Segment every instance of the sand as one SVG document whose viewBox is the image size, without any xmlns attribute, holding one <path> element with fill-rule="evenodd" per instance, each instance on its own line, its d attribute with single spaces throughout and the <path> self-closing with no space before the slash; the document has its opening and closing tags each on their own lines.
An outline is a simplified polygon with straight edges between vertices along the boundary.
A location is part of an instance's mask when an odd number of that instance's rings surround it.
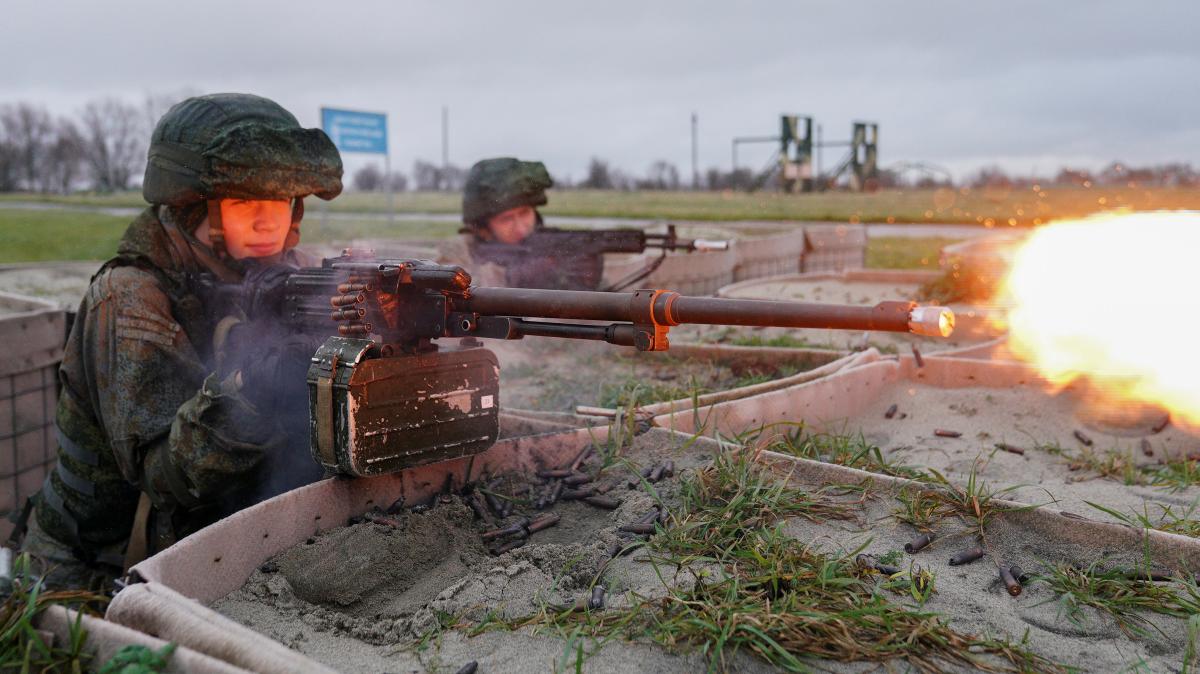
<svg viewBox="0 0 1200 674">
<path fill-rule="evenodd" d="M 76 311 L 94 273 L 99 268 L 100 263 L 85 262 L 81 263 L 55 263 L 44 266 L 33 266 L 18 268 L 0 268 L 0 291 L 36 298 L 53 303 L 61 310 Z"/>
<path fill-rule="evenodd" d="M 653 502 L 647 494 L 624 488 L 625 474 L 602 478 L 618 485 L 610 494 L 623 501 L 618 511 L 600 510 L 572 501 L 551 508 L 563 518 L 558 526 L 533 534 L 529 545 L 492 558 L 477 536 L 484 527 L 455 496 L 425 512 L 399 512 L 400 528 L 364 522 L 324 532 L 276 557 L 266 571 L 256 572 L 243 587 L 213 605 L 217 610 L 343 672 L 455 671 L 470 660 L 479 661 L 479 672 L 575 671 L 576 647 L 591 653 L 581 667 L 584 672 L 691 672 L 707 670 L 708 663 L 697 649 L 613 640 L 604 644 L 532 627 L 471 635 L 450 628 L 419 641 L 447 613 L 478 625 L 491 614 L 514 620 L 536 614 L 542 604 L 568 604 L 586 595 L 593 578 L 608 588 L 608 606 L 623 606 L 632 592 L 648 598 L 663 596 L 668 586 L 695 582 L 705 573 L 721 572 L 709 564 L 670 568 L 649 564 L 641 550 L 607 563 L 607 545 L 623 537 L 613 529 L 645 512 Z M 1184 621 L 1153 616 L 1149 618 L 1161 632 L 1139 640 L 1124 634 L 1109 618 L 1085 611 L 1086 625 L 1073 625 L 1060 611 L 1048 588 L 1034 583 L 1019 597 L 1009 596 L 997 577 L 997 561 L 1020 562 L 1029 572 L 1055 561 L 1128 567 L 1139 563 L 1140 550 L 1112 550 L 1105 540 L 1032 534 L 1019 518 L 1000 515 L 987 526 L 989 556 L 968 566 L 949 567 L 948 557 L 975 542 L 966 524 L 953 517 L 940 522 L 932 546 L 911 555 L 899 553 L 901 569 L 915 563 L 935 574 L 936 591 L 925 608 L 940 613 L 960 632 L 1029 640 L 1029 648 L 1060 663 L 1096 672 L 1119 671 L 1141 661 L 1152 671 L 1177 671 L 1187 639 Z M 899 504 L 893 491 L 881 486 L 853 520 L 839 521 L 786 520 L 784 532 L 834 555 L 860 549 L 878 555 L 900 550 L 917 532 L 891 517 Z M 655 430 L 640 436 L 627 455 L 646 466 L 669 456 L 676 461 L 679 477 L 655 485 L 666 504 L 675 505 L 680 482 L 711 459 L 717 445 Z M 792 480 L 809 487 L 850 481 L 845 470 L 811 462 Z M 725 663 L 734 672 L 776 671 L 747 652 Z M 822 671 L 851 672 L 880 671 L 875 663 L 809 662 Z M 906 671 L 905 663 L 884 663 L 888 671 Z M 895 602 L 911 601 L 882 589 Z"/>
<path fill-rule="evenodd" d="M 1138 485 L 1101 477 L 1083 467 L 1072 470 L 1072 461 L 1036 447 L 1055 444 L 1072 453 L 1088 449 L 1073 434 L 1078 429 L 1093 442 L 1096 455 L 1112 449 L 1130 457 L 1137 466 L 1155 467 L 1160 460 L 1183 457 L 1200 447 L 1200 438 L 1172 423 L 1156 434 L 1152 427 L 1160 417 L 1155 414 L 1150 422 L 1125 429 L 1113 424 L 1097 423 L 1084 405 L 1083 391 L 1074 386 L 1055 395 L 1031 387 L 946 389 L 903 382 L 885 389 L 863 414 L 845 419 L 844 426 L 849 432 L 861 432 L 868 441 L 882 448 L 887 458 L 937 470 L 962 483 L 974 468 L 978 476 L 998 490 L 1013 487 L 1004 497 L 1028 503 L 1045 504 L 1094 519 L 1113 520 L 1111 516 L 1089 505 L 1094 503 L 1122 512 L 1136 511 L 1159 515 L 1161 506 L 1171 506 L 1176 512 L 1200 500 L 1200 486 L 1181 489 Z M 1023 456 L 995 449 L 995 443 L 1007 443 L 1027 450 Z M 933 431 L 938 428 L 962 433 L 960 438 L 937 437 Z M 1140 447 L 1143 437 L 1150 441 L 1153 456 L 1145 456 Z M 885 412 L 892 403 L 898 406 L 897 418 L 885 419 Z"/>
<path fill-rule="evenodd" d="M 777 366 L 745 366 L 712 358 L 693 358 L 658 352 L 638 352 L 634 348 L 586 341 L 531 337 L 515 342 L 490 342 L 486 345 L 496 353 L 501 366 L 501 407 L 556 412 L 573 412 L 577 405 L 611 407 L 617 391 L 638 386 L 638 400 L 643 404 L 690 398 L 694 388 L 701 393 L 720 391 L 795 374 L 820 364 L 806 362 L 800 357 L 790 362 L 779 361 Z"/>
</svg>

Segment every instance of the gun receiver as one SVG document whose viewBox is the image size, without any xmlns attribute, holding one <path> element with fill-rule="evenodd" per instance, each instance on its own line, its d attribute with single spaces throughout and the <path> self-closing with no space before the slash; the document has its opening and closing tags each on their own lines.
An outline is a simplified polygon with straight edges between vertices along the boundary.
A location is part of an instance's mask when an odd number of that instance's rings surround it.
<svg viewBox="0 0 1200 674">
<path fill-rule="evenodd" d="M 539 228 L 519 244 L 505 244 L 489 241 L 472 242 L 471 253 L 476 262 L 498 264 L 506 270 L 506 282 L 510 287 L 594 290 L 600 288 L 603 274 L 603 255 L 617 253 L 636 254 L 651 249 L 688 252 L 728 250 L 729 241 L 678 238 L 675 225 L 668 225 L 666 233 L 656 234 L 637 229 L 585 230 L 569 230 L 554 228 Z M 616 288 L 624 288 L 645 278 L 649 273 L 638 273 L 637 277 L 614 284 Z M 651 263 L 650 274 L 657 268 L 657 263 Z"/>
<path fill-rule="evenodd" d="M 868 307 L 774 301 L 688 297 L 669 290 L 647 289 L 624 293 L 584 291 L 472 287 L 469 273 L 461 268 L 420 260 L 389 260 L 350 252 L 316 267 L 288 271 L 280 293 L 243 288 L 233 296 L 254 297 L 255 306 L 281 317 L 293 331 L 328 338 L 315 354 L 308 372 L 311 446 L 314 457 L 327 468 L 351 475 L 372 475 L 485 451 L 498 438 L 498 360 L 475 340 L 463 339 L 455 348 L 439 349 L 434 340 L 449 338 L 519 339 L 528 336 L 598 340 L 647 351 L 668 349 L 668 329 L 681 323 L 888 331 L 948 337 L 953 328 L 953 313 L 941 307 L 919 307 L 910 302 L 884 302 Z"/>
</svg>

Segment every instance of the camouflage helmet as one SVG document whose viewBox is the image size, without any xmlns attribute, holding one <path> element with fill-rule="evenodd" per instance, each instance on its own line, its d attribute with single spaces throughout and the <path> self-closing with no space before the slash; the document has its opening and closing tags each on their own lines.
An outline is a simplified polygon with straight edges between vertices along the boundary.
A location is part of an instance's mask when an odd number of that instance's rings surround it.
<svg viewBox="0 0 1200 674">
<path fill-rule="evenodd" d="M 549 202 L 544 191 L 554 185 L 543 163 L 508 157 L 480 160 L 471 168 L 466 179 L 462 207 L 464 224 L 473 227 L 482 227 L 490 217 L 510 209 L 522 206 L 540 206 Z"/>
<path fill-rule="evenodd" d="M 173 106 L 159 121 L 152 135 L 143 187 L 144 198 L 150 203 L 181 206 L 199 201 L 226 198 L 255 199 L 292 199 L 314 194 L 328 201 L 341 193 L 343 168 L 340 155 L 330 139 L 320 129 L 303 129 L 293 115 L 272 100 L 248 94 L 214 94 L 189 98 Z"/>
<path fill-rule="evenodd" d="M 293 199 L 291 229 L 284 243 L 285 251 L 299 243 L 299 224 L 303 216 L 303 197 L 313 194 L 328 201 L 341 193 L 343 168 L 339 152 L 323 130 L 302 128 L 294 116 L 274 101 L 254 95 L 223 93 L 189 98 L 173 106 L 159 121 L 151 137 L 142 195 L 149 202 L 197 214 L 186 219 L 198 225 L 205 212 L 208 217 L 212 247 L 220 257 L 226 254 L 219 199 Z"/>
</svg>

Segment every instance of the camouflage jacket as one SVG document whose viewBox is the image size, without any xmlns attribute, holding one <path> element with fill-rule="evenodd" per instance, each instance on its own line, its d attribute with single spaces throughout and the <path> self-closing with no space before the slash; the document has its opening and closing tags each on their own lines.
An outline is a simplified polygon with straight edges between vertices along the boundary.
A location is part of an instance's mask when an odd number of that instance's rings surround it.
<svg viewBox="0 0 1200 674">
<path fill-rule="evenodd" d="M 214 373 L 212 343 L 215 314 L 189 286 L 189 273 L 209 272 L 226 281 L 238 281 L 242 272 L 212 255 L 209 249 L 171 225 L 164 225 L 154 209 L 148 209 L 128 227 L 116 255 L 91 281 L 70 334 L 60 370 L 61 391 L 57 413 L 59 463 L 47 478 L 36 504 L 37 522 L 49 535 L 73 548 L 82 560 L 101 548 L 111 549 L 129 537 L 141 491 L 152 501 L 160 541 L 184 535 L 265 495 L 258 487 L 270 458 L 312 464 L 300 483 L 321 477 L 304 444 L 297 448 L 276 413 L 257 409 L 239 394 L 230 377 L 223 381 Z"/>
</svg>

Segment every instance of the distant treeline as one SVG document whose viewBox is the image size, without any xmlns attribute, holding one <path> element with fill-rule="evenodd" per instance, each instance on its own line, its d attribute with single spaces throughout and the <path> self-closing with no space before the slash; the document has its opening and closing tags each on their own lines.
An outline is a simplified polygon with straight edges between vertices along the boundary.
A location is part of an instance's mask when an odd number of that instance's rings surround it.
<svg viewBox="0 0 1200 674">
<path fill-rule="evenodd" d="M 151 95 L 138 104 L 115 98 L 95 99 L 72 115 L 56 116 L 43 106 L 24 102 L 0 104 L 0 193 L 17 191 L 65 193 L 83 189 L 105 192 L 127 190 L 139 182 L 145 167 L 147 143 L 155 123 L 170 106 L 195 92 L 180 91 L 173 94 Z M 1117 161 L 1095 174 L 1065 167 L 1053 176 L 1015 176 L 997 167 L 984 168 L 956 183 L 946 171 L 920 163 L 904 163 L 880 171 L 872 186 L 925 188 L 948 187 L 1026 187 L 1034 185 L 1194 187 L 1200 185 L 1200 174 L 1189 164 L 1179 162 L 1138 168 Z M 654 161 L 641 176 L 613 167 L 610 162 L 593 156 L 582 179 L 557 174 L 554 181 L 559 189 L 658 190 L 775 190 L 776 182 L 770 175 L 745 168 L 727 171 L 712 166 L 696 175 L 682 175 L 677 165 L 665 160 Z M 409 174 L 397 170 L 387 177 L 378 164 L 368 164 L 356 171 L 349 182 L 358 191 L 461 191 L 468 170 L 462 167 L 417 160 Z"/>
</svg>

